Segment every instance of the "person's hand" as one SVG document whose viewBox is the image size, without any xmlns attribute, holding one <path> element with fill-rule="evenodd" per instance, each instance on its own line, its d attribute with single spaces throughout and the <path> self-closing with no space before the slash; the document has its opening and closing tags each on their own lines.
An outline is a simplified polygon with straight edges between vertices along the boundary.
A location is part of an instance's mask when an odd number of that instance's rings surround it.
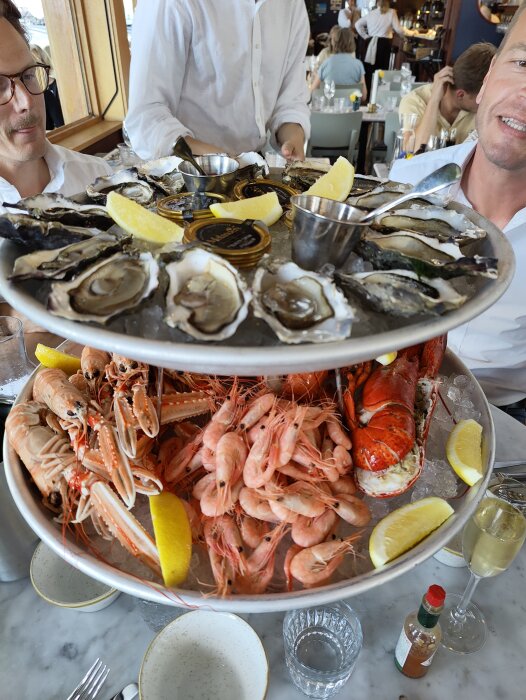
<svg viewBox="0 0 526 700">
<path fill-rule="evenodd" d="M 298 160 L 303 161 L 305 157 L 303 139 L 296 143 L 292 140 L 287 140 L 282 144 L 281 149 L 281 154 L 288 162 Z"/>
<path fill-rule="evenodd" d="M 303 129 L 299 124 L 293 123 L 285 123 L 280 126 L 277 133 L 277 140 L 281 145 L 281 154 L 287 161 L 300 160 L 304 160 L 304 134 Z"/>
<path fill-rule="evenodd" d="M 448 85 L 454 85 L 453 72 L 453 68 L 450 66 L 446 66 L 436 73 L 433 80 L 431 95 L 431 99 L 440 102 L 444 95 Z"/>
</svg>

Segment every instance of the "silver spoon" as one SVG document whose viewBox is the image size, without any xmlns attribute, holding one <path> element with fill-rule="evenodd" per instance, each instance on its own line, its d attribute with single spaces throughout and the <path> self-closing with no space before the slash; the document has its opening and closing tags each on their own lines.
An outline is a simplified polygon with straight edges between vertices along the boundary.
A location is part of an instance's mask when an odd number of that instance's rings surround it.
<svg viewBox="0 0 526 700">
<path fill-rule="evenodd" d="M 198 172 L 199 175 L 206 176 L 207 174 L 202 167 L 198 164 L 193 155 L 190 147 L 187 141 L 181 135 L 176 141 L 173 147 L 172 154 L 188 162 L 194 166 Z"/>
<path fill-rule="evenodd" d="M 449 163 L 432 172 L 420 181 L 407 193 L 373 210 L 364 216 L 360 221 L 360 223 L 366 222 L 372 220 L 381 214 L 391 209 L 408 200 L 422 196 L 428 195 L 450 186 L 459 180 L 461 176 L 461 169 L 456 163 Z"/>
</svg>

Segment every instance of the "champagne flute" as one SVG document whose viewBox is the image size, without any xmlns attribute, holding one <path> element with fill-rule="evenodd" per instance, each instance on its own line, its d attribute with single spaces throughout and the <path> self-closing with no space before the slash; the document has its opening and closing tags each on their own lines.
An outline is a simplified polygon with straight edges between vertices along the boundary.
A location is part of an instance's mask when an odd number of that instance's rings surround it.
<svg viewBox="0 0 526 700">
<path fill-rule="evenodd" d="M 452 651 L 460 653 L 470 653 L 479 650 L 485 642 L 487 634 L 487 628 L 484 615 L 470 600 L 480 580 L 498 575 L 509 567 L 521 548 L 526 536 L 526 519 L 520 511 L 504 500 L 486 496 L 481 502 L 463 530 L 463 554 L 471 573 L 469 582 L 462 596 L 447 596 L 455 599 L 459 602 L 445 611 L 441 619 L 442 635 L 442 645 Z"/>
<path fill-rule="evenodd" d="M 324 94 L 330 104 L 331 101 L 335 94 L 335 82 L 332 80 L 329 81 L 327 79 L 324 83 Z"/>
</svg>

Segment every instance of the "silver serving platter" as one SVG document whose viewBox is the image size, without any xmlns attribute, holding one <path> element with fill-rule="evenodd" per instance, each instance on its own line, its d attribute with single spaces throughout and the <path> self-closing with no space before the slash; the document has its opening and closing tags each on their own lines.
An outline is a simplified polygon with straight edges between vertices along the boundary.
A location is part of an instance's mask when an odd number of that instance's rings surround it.
<svg viewBox="0 0 526 700">
<path fill-rule="evenodd" d="M 413 319 L 397 319 L 364 310 L 353 324 L 351 337 L 343 341 L 321 344 L 283 345 L 265 322 L 250 315 L 241 325 L 233 337 L 220 343 L 195 343 L 183 332 L 171 329 L 162 322 L 142 333 L 137 330 L 144 317 L 144 311 L 122 316 L 110 322 L 106 327 L 63 319 L 48 312 L 40 297 L 45 285 L 32 283 L 16 284 L 9 281 L 14 259 L 19 252 L 14 244 L 4 239 L 0 244 L 0 294 L 17 310 L 36 323 L 62 337 L 134 358 L 150 364 L 180 370 L 228 375 L 234 370 L 238 375 L 262 375 L 330 369 L 364 361 L 388 352 L 422 342 L 446 332 L 476 317 L 496 302 L 510 284 L 515 268 L 513 251 L 505 236 L 497 227 L 474 211 L 460 204 L 452 203 L 449 207 L 463 213 L 476 224 L 487 231 L 487 237 L 475 244 L 477 254 L 498 258 L 498 279 L 472 278 L 468 290 L 461 290 L 470 297 L 462 307 L 437 317 L 423 316 Z M 290 259 L 290 234 L 285 224 L 281 221 L 272 228 L 272 255 Z"/>
<path fill-rule="evenodd" d="M 13 449 L 4 441 L 4 460 L 8 484 L 18 508 L 29 525 L 44 542 L 68 562 L 88 575 L 128 594 L 165 605 L 182 606 L 205 606 L 209 609 L 244 613 L 281 611 L 326 603 L 355 595 L 388 582 L 416 567 L 444 546 L 461 530 L 485 492 L 491 475 L 495 449 L 494 427 L 488 403 L 479 385 L 462 362 L 448 349 L 441 370 L 442 375 L 461 374 L 470 377 L 474 384 L 471 400 L 481 416 L 479 420 L 483 429 L 483 453 L 484 477 L 477 485 L 467 489 L 462 496 L 449 500 L 455 512 L 444 524 L 418 545 L 382 569 L 373 570 L 369 561 L 369 568 L 358 575 L 322 587 L 291 592 L 267 593 L 260 595 L 239 595 L 222 599 L 198 590 L 170 589 L 143 577 L 135 570 L 127 573 L 106 561 L 99 560 L 82 544 L 76 541 L 53 522 L 51 513 L 41 505 L 40 496 L 30 482 L 26 469 Z M 17 403 L 31 398 L 33 375 L 19 396 Z M 409 502 L 411 490 L 391 504 L 391 508 L 398 507 L 401 498 Z M 438 420 L 431 422 L 430 441 L 438 428 Z M 113 554 L 117 555 L 121 545 L 115 544 Z M 438 444 L 437 437 L 442 433 L 435 433 L 434 442 Z M 363 568 L 367 569 L 368 555 L 364 563 Z M 366 554 L 368 537 L 364 538 Z M 445 458 L 437 453 L 434 458 Z"/>
</svg>

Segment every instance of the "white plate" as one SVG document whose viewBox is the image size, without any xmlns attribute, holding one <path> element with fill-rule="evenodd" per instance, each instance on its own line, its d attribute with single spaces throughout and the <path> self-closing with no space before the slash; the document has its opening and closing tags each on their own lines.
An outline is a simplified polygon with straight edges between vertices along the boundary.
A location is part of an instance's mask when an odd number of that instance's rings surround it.
<svg viewBox="0 0 526 700">
<path fill-rule="evenodd" d="M 485 492 L 492 473 L 495 447 L 494 425 L 486 398 L 477 383 L 472 399 L 476 410 L 481 413 L 480 422 L 483 429 L 483 459 L 484 477 L 462 497 L 450 500 L 456 512 L 439 528 L 421 543 L 391 563 L 380 569 L 371 569 L 353 577 L 314 589 L 253 595 L 238 595 L 222 599 L 211 595 L 203 596 L 200 590 L 180 589 L 167 589 L 162 585 L 139 577 L 136 572 L 128 573 L 96 557 L 53 522 L 51 513 L 42 506 L 40 496 L 30 484 L 27 471 L 12 448 L 4 440 L 4 459 L 8 484 L 16 504 L 29 525 L 49 547 L 71 564 L 90 576 L 131 595 L 165 605 L 184 606 L 204 606 L 208 609 L 236 612 L 268 612 L 281 611 L 321 604 L 353 596 L 388 582 L 412 569 L 443 547 L 461 530 Z M 453 373 L 466 375 L 475 381 L 468 369 L 451 351 L 447 351 L 440 371 L 447 376 Z M 17 403 L 29 399 L 32 389 L 32 377 L 19 396 Z M 431 421 L 430 441 L 438 423 Z M 120 548 L 115 544 L 115 555 Z M 409 500 L 411 491 L 404 497 Z"/>
<path fill-rule="evenodd" d="M 30 567 L 30 577 L 34 590 L 47 602 L 62 607 L 84 612 L 96 612 L 108 606 L 120 595 L 119 591 L 96 579 L 89 577 L 78 569 L 72 566 L 54 551 L 41 542 L 35 550 Z"/>
<path fill-rule="evenodd" d="M 33 285 L 33 295 L 21 284 L 14 284 L 8 280 L 17 251 L 11 242 L 3 240 L 0 244 L 0 293 L 7 302 L 34 322 L 65 338 L 156 365 L 179 370 L 230 375 L 234 370 L 237 374 L 257 376 L 330 369 L 364 361 L 388 352 L 413 345 L 443 334 L 477 316 L 492 305 L 506 290 L 513 276 L 515 265 L 513 252 L 506 238 L 498 228 L 469 208 L 453 203 L 450 207 L 463 213 L 488 233 L 487 237 L 476 244 L 477 254 L 498 258 L 499 277 L 495 280 L 479 277 L 473 279 L 468 301 L 460 308 L 436 317 L 427 316 L 414 320 L 389 318 L 386 314 L 370 314 L 362 321 L 355 321 L 350 339 L 339 342 L 290 346 L 280 344 L 265 322 L 251 317 L 243 322 L 233 338 L 219 344 L 190 343 L 185 333 L 171 330 L 161 322 L 158 333 L 177 340 L 156 339 L 151 331 L 145 339 L 131 332 L 131 314 L 112 320 L 107 328 L 69 320 L 53 315 L 33 296 L 41 285 Z M 272 228 L 274 255 L 291 257 L 289 235 L 285 223 L 281 222 Z"/>
<path fill-rule="evenodd" d="M 170 623 L 154 638 L 144 657 L 139 676 L 139 692 L 141 700 L 261 700 L 265 697 L 268 681 L 268 662 L 261 641 L 250 625 L 236 615 L 198 610 L 182 615 Z"/>
</svg>

